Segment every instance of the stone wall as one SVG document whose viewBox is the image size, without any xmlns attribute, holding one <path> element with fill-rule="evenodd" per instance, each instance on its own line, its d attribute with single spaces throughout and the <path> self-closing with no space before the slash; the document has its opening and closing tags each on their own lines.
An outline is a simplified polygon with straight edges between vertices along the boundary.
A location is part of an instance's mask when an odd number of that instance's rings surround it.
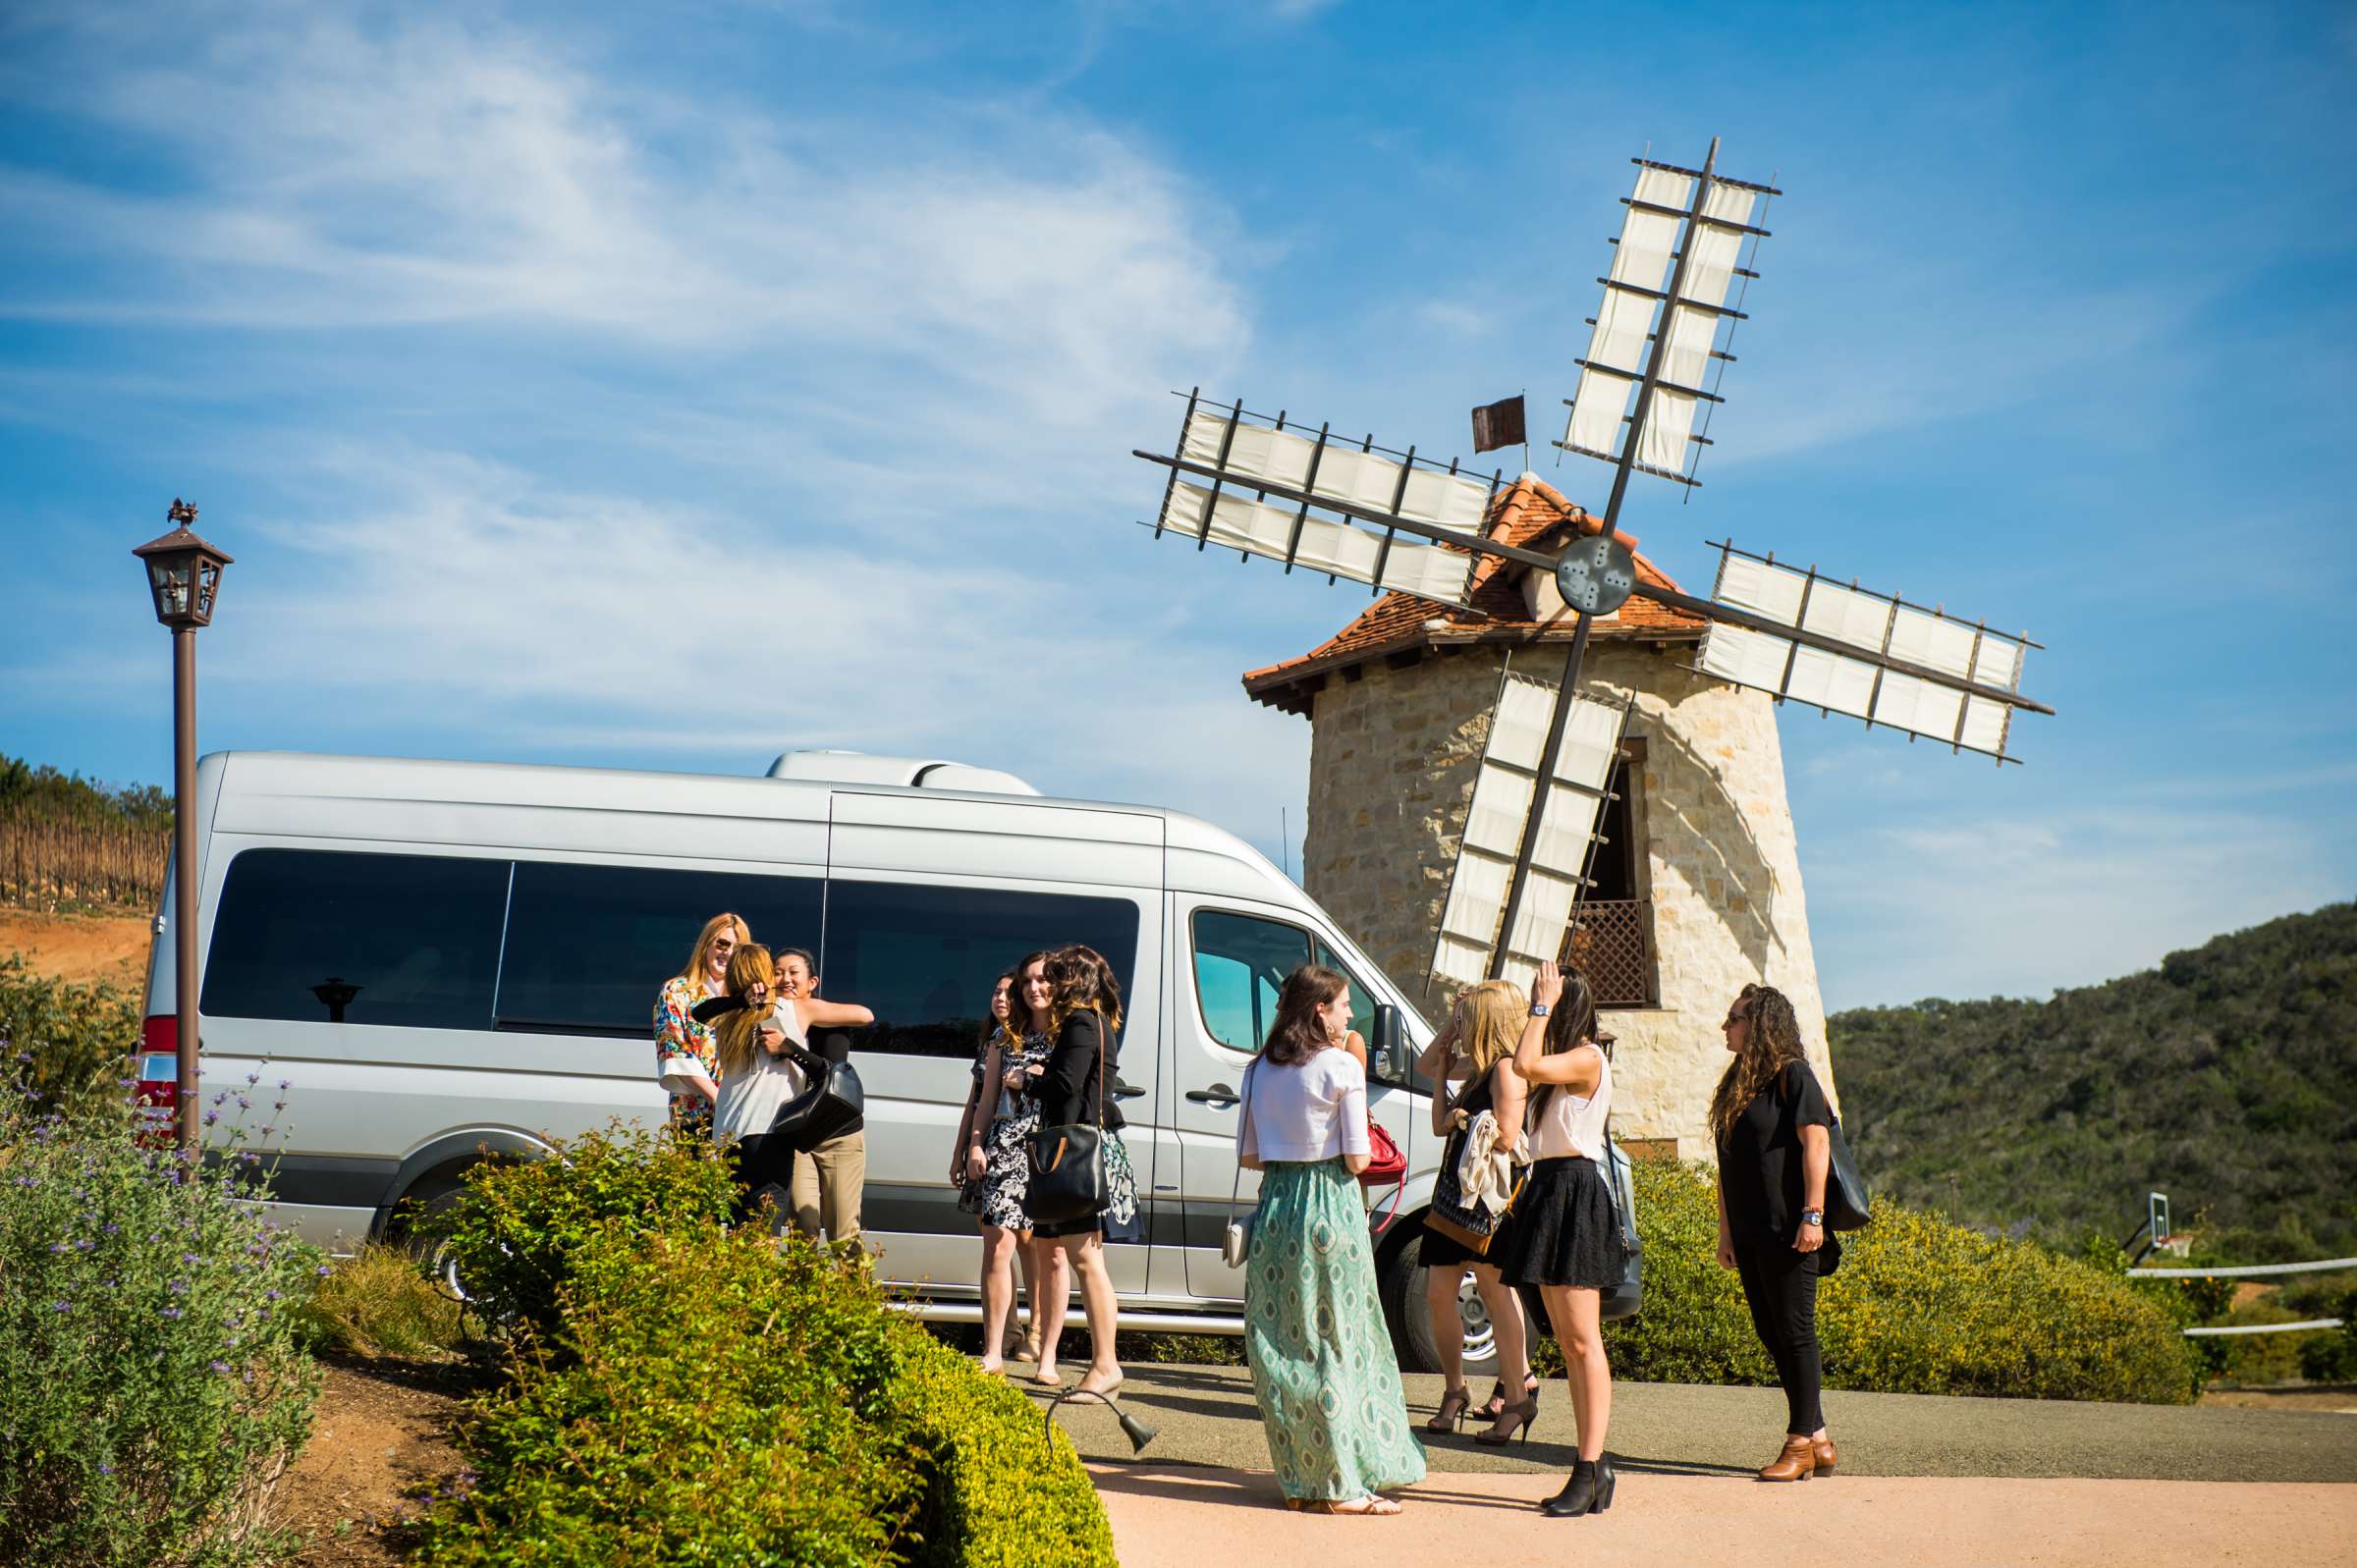
<svg viewBox="0 0 2357 1568">
<path fill-rule="evenodd" d="M 1638 695 L 1630 731 L 1647 739 L 1632 818 L 1645 841 L 1639 892 L 1653 900 L 1661 1006 L 1609 1012 L 1606 1026 L 1617 1036 L 1616 1132 L 1625 1140 L 1674 1141 L 1681 1156 L 1708 1158 L 1707 1102 L 1726 1061 L 1719 1023 L 1742 984 L 1763 979 L 1791 997 L 1820 1076 L 1834 1088 L 1773 702 L 1768 697 L 1687 672 L 1690 648 L 1602 642 L 1590 647 L 1582 689 L 1617 702 L 1632 686 Z M 1504 663 L 1503 649 L 1472 648 L 1397 670 L 1380 661 L 1361 668 L 1355 680 L 1333 676 L 1316 697 L 1304 866 L 1304 887 L 1411 997 L 1423 984 Z M 1561 655 L 1553 649 L 1523 652 L 1516 668 L 1552 676 Z M 1444 1014 L 1454 989 L 1442 982 L 1425 999 L 1428 1017 Z"/>
</svg>

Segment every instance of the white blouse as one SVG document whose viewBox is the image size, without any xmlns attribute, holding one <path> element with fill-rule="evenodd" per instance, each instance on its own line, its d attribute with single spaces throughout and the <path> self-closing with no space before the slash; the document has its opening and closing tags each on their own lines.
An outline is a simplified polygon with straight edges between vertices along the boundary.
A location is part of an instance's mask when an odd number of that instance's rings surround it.
<svg viewBox="0 0 2357 1568">
<path fill-rule="evenodd" d="M 1534 1160 L 1579 1157 L 1602 1162 L 1606 1157 L 1605 1124 L 1612 1105 L 1612 1075 L 1610 1059 L 1594 1044 L 1583 1044 L 1572 1049 L 1596 1051 L 1599 1060 L 1599 1080 L 1590 1096 L 1577 1096 L 1562 1084 L 1534 1087 L 1530 1094 L 1535 1105 L 1543 1095 L 1545 1103 L 1528 1121 L 1530 1152 Z"/>
<path fill-rule="evenodd" d="M 1237 1157 L 1265 1162 L 1322 1162 L 1345 1154 L 1370 1155 L 1365 1070 L 1347 1051 L 1332 1047 L 1318 1051 L 1297 1066 L 1280 1066 L 1264 1058 L 1254 1062 L 1245 1075 L 1246 1108 L 1238 1125 Z"/>
<path fill-rule="evenodd" d="M 766 1048 L 756 1043 L 753 1063 L 745 1069 L 721 1075 L 712 1132 L 716 1141 L 766 1135 L 781 1108 L 807 1086 L 807 1077 L 790 1054 L 772 1054 Z M 781 1000 L 770 1018 L 795 1045 L 807 1048 L 806 1036 L 793 1002 Z"/>
</svg>

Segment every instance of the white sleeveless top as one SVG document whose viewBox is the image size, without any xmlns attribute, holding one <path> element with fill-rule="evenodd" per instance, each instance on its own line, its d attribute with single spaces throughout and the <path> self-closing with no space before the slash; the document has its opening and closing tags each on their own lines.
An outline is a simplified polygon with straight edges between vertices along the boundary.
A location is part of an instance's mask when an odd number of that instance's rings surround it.
<svg viewBox="0 0 2357 1568">
<path fill-rule="evenodd" d="M 1574 1049 L 1596 1051 L 1600 1060 L 1600 1077 L 1592 1096 L 1575 1096 L 1564 1085 L 1533 1086 L 1532 1099 L 1544 1098 L 1544 1106 L 1528 1128 L 1532 1160 L 1582 1157 L 1601 1162 L 1606 1159 L 1605 1121 L 1612 1105 L 1612 1066 L 1609 1058 L 1591 1043 Z"/>
<path fill-rule="evenodd" d="M 771 1054 L 756 1042 L 753 1064 L 746 1069 L 722 1075 L 712 1131 L 716 1141 L 766 1135 L 781 1108 L 807 1086 L 807 1077 L 790 1055 Z M 807 1048 L 806 1036 L 795 1007 L 783 1000 L 774 1007 L 771 1019 L 795 1045 Z"/>
</svg>

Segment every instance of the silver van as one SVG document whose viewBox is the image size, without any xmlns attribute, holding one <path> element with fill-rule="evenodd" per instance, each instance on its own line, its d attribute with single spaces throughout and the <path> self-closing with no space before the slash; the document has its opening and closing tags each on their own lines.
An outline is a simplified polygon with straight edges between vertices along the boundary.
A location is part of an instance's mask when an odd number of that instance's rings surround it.
<svg viewBox="0 0 2357 1568">
<path fill-rule="evenodd" d="M 1394 1217 L 1372 1214 L 1386 1309 L 1409 1362 L 1431 1364 L 1416 1243 L 1439 1158 L 1428 1100 L 1406 1081 L 1430 1026 L 1301 890 L 1238 838 L 1192 817 L 1152 808 L 1049 799 L 1011 776 L 960 764 L 790 751 L 762 778 L 234 751 L 204 757 L 197 772 L 200 1025 L 207 1086 L 285 1080 L 276 1207 L 307 1236 L 338 1250 L 392 1233 L 486 1155 L 528 1158 L 616 1116 L 652 1125 L 666 1114 L 649 1039 L 652 1000 L 711 913 L 738 910 L 760 942 L 812 948 L 828 995 L 871 1006 L 879 1021 L 853 1041 L 867 1102 L 865 1229 L 883 1275 L 935 1320 L 977 1321 L 977 1237 L 946 1176 L 978 1029 L 995 978 L 1024 950 L 1085 941 L 1115 963 L 1128 1005 L 1116 1083 L 1146 1212 L 1145 1241 L 1107 1249 L 1127 1327 L 1239 1333 L 1242 1278 L 1219 1254 L 1235 1172 L 1236 1087 L 1288 971 L 1314 959 L 1350 977 L 1355 1025 L 1371 1044 L 1370 1109 L 1408 1154 L 1409 1177 Z M 170 1080 L 177 984 L 168 883 L 150 964 L 143 1080 Z M 1485 1361 L 1490 1337 L 1468 1291 L 1468 1352 Z"/>
</svg>

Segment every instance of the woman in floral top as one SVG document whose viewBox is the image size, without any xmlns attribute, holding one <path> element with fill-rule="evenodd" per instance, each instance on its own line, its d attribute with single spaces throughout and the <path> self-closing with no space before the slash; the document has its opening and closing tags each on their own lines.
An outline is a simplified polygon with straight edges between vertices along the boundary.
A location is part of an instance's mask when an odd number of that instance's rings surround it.
<svg viewBox="0 0 2357 1568">
<path fill-rule="evenodd" d="M 653 1023 L 657 1077 L 670 1092 L 674 1125 L 699 1132 L 709 1128 L 717 1093 L 716 1038 L 710 1026 L 694 1019 L 691 1011 L 700 1002 L 724 993 L 728 965 L 735 950 L 752 941 L 745 921 L 732 913 L 718 914 L 705 924 L 683 971 L 663 984 L 654 1008 Z"/>
</svg>

